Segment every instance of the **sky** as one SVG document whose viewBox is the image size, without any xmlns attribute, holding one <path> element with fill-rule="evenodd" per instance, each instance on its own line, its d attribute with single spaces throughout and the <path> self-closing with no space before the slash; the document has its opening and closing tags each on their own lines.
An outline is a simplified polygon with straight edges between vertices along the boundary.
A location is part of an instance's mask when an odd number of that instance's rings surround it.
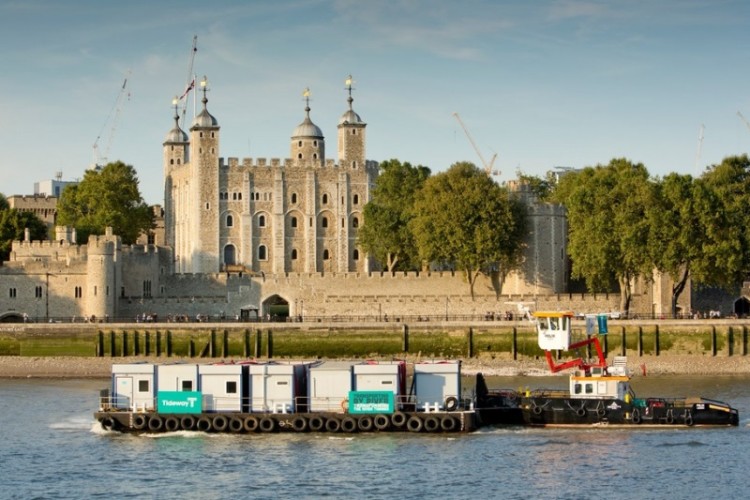
<svg viewBox="0 0 750 500">
<path fill-rule="evenodd" d="M 215 1 L 0 0 L 0 90 L 0 193 L 32 195 L 34 182 L 51 179 L 60 171 L 64 180 L 78 180 L 95 162 L 122 161 L 136 168 L 143 197 L 150 204 L 163 203 L 162 141 L 173 126 L 173 97 L 182 94 L 192 74 L 208 80 L 208 108 L 221 126 L 220 153 L 221 157 L 288 158 L 291 133 L 304 117 L 303 89 L 311 89 L 311 118 L 327 137 L 327 158 L 335 158 L 338 118 L 347 110 L 345 78 L 353 75 L 354 109 L 367 124 L 367 159 L 378 161 L 393 159 L 429 167 L 436 174 L 458 161 L 493 162 L 499 183 L 516 178 L 518 173 L 542 176 L 559 166 L 581 168 L 623 157 L 644 165 L 654 177 L 674 172 L 699 175 L 706 167 L 750 150 L 750 128 L 737 113 L 750 117 L 750 3 L 745 0 L 451 0 L 291 0 Z M 480 152 L 473 147 L 453 113 L 459 114 Z M 182 129 L 187 131 L 194 112 L 190 99 Z"/>
</svg>

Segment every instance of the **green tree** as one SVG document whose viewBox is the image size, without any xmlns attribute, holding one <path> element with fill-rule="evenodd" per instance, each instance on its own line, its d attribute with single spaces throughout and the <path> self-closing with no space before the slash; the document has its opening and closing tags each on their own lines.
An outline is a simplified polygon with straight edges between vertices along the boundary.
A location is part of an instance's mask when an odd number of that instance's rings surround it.
<svg viewBox="0 0 750 500">
<path fill-rule="evenodd" d="M 0 210 L 6 210 L 10 208 L 7 199 L 3 193 L 0 193 Z"/>
<path fill-rule="evenodd" d="M 463 272 L 469 284 L 471 296 L 473 300 L 475 282 L 480 273 L 505 275 L 519 264 L 526 228 L 525 207 L 505 188 L 500 186 L 472 163 L 460 162 L 455 164 L 447 171 L 429 178 L 415 199 L 414 218 L 410 224 L 415 236 L 421 259 L 428 262 L 450 263 Z M 501 289 L 501 283 L 496 289 L 497 294 Z"/>
<path fill-rule="evenodd" d="M 631 285 L 637 277 L 650 278 L 654 265 L 647 250 L 649 229 L 646 211 L 653 197 L 653 191 L 646 168 L 641 164 L 634 164 L 625 159 L 613 159 L 607 166 L 586 167 L 582 171 L 568 173 L 561 178 L 552 197 L 567 208 L 569 229 L 568 242 L 568 252 L 572 261 L 572 278 L 584 278 L 590 291 L 611 291 L 616 280 L 620 289 L 620 310 L 628 312 L 632 296 Z"/>
<path fill-rule="evenodd" d="M 650 235 L 649 248 L 657 270 L 670 275 L 673 281 L 671 293 L 671 311 L 673 316 L 677 314 L 677 304 L 689 279 L 705 284 L 720 285 L 733 281 L 741 262 L 741 236 L 739 227 L 731 224 L 718 193 L 701 179 L 694 179 L 689 175 L 672 173 L 656 184 L 654 203 L 649 207 Z"/>
<path fill-rule="evenodd" d="M 76 227 L 79 242 L 86 243 L 90 234 L 103 234 L 106 227 L 111 226 L 115 234 L 120 235 L 124 244 L 133 244 L 141 233 L 153 228 L 153 211 L 143 200 L 138 187 L 138 179 L 134 168 L 121 162 L 106 164 L 101 170 L 88 170 L 79 184 L 65 189 L 58 203 L 58 224 Z"/>
<path fill-rule="evenodd" d="M 718 283 L 727 288 L 742 282 L 750 269 L 750 228 L 747 223 L 750 218 L 750 160 L 747 155 L 726 157 L 720 164 L 709 167 L 701 177 L 721 201 L 721 206 L 727 218 L 727 237 L 735 238 L 738 245 L 731 264 L 727 266 Z"/>
<path fill-rule="evenodd" d="M 418 269 L 419 261 L 414 239 L 408 224 L 412 217 L 412 210 L 415 196 L 431 173 L 425 166 L 412 166 L 409 162 L 402 163 L 398 160 L 393 159 L 379 164 L 380 173 L 372 193 L 372 199 L 364 207 L 364 222 L 358 233 L 358 241 L 362 248 L 385 266 L 387 271 Z"/>
<path fill-rule="evenodd" d="M 31 240 L 46 240 L 48 232 L 46 224 L 37 216 L 31 212 L 22 211 L 15 209 L 8 208 L 4 209 L 0 209 L 0 261 L 7 261 L 10 255 L 13 241 L 23 240 L 26 228 L 30 229 L 30 234 Z"/>
</svg>

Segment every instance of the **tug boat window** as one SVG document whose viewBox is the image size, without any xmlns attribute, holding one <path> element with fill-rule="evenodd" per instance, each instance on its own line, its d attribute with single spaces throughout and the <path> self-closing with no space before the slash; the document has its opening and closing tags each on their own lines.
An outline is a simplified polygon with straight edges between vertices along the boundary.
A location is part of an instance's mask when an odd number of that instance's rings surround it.
<svg viewBox="0 0 750 500">
<path fill-rule="evenodd" d="M 576 383 L 574 386 L 574 393 L 577 394 L 581 394 L 582 390 L 582 387 L 580 383 Z"/>
<path fill-rule="evenodd" d="M 586 383 L 585 386 L 585 393 L 588 394 L 593 394 L 593 384 L 591 383 Z"/>
<path fill-rule="evenodd" d="M 149 381 L 147 380 L 140 380 L 138 384 L 138 391 L 141 392 L 149 392 Z"/>
</svg>

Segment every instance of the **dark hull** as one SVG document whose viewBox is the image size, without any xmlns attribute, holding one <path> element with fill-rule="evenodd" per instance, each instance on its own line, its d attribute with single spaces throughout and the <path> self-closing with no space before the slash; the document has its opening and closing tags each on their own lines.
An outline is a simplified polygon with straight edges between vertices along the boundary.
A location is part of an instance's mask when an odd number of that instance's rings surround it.
<svg viewBox="0 0 750 500">
<path fill-rule="evenodd" d="M 503 398 L 501 406 L 492 407 L 489 400 L 478 406 L 479 417 L 483 425 L 513 425 L 554 427 L 597 426 L 658 427 L 727 426 L 739 426 L 738 411 L 721 402 L 702 400 L 698 402 L 688 402 L 684 400 L 666 401 L 661 399 L 645 400 L 636 400 L 635 404 L 616 399 L 582 399 L 562 397 L 541 396 L 531 397 Z"/>
<path fill-rule="evenodd" d="M 292 414 L 266 413 L 262 414 L 232 413 L 170 414 L 149 412 L 101 411 L 94 415 L 104 430 L 132 433 L 156 433 L 186 431 L 197 431 L 217 433 L 232 433 L 317 432 L 346 433 L 367 432 L 457 433 L 474 431 L 477 427 L 476 413 L 472 411 L 437 412 L 430 413 L 418 412 L 397 412 L 393 414 L 361 415 L 334 413 L 300 413 Z"/>
</svg>

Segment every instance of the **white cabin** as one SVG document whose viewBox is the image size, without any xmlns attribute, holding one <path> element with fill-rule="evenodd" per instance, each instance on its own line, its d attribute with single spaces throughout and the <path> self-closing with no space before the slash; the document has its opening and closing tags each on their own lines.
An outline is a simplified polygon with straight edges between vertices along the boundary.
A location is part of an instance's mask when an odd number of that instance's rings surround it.
<svg viewBox="0 0 750 500">
<path fill-rule="evenodd" d="M 132 364 L 112 364 L 112 406 L 116 408 L 130 409 L 134 411 L 144 411 L 153 410 L 155 406 L 155 384 L 156 374 L 154 365 L 143 363 L 136 363 Z"/>
<path fill-rule="evenodd" d="M 461 363 L 459 359 L 455 361 L 423 362 L 414 364 L 414 377 L 413 382 L 418 410 L 426 404 L 444 409 L 446 401 L 449 397 L 454 397 L 460 400 L 461 394 Z"/>
<path fill-rule="evenodd" d="M 250 402 L 250 412 L 274 412 L 287 413 L 296 411 L 297 403 L 297 398 L 305 396 L 304 386 L 305 370 L 305 364 L 281 364 L 271 363 L 267 364 L 249 364 Z"/>
<path fill-rule="evenodd" d="M 177 391 L 181 392 L 188 391 L 198 391 L 198 365 L 194 364 L 178 363 L 173 364 L 157 365 L 157 392 L 170 391 Z"/>
<path fill-rule="evenodd" d="M 349 393 L 353 388 L 352 373 L 352 364 L 348 362 L 337 362 L 327 361 L 316 365 L 309 365 L 308 370 L 308 397 L 309 411 L 344 412 L 348 401 Z"/>
<path fill-rule="evenodd" d="M 203 410 L 207 412 L 237 412 L 242 411 L 243 396 L 247 391 L 243 384 L 243 365 L 235 364 L 216 364 L 214 365 L 198 365 L 199 386 L 203 399 Z"/>
</svg>

